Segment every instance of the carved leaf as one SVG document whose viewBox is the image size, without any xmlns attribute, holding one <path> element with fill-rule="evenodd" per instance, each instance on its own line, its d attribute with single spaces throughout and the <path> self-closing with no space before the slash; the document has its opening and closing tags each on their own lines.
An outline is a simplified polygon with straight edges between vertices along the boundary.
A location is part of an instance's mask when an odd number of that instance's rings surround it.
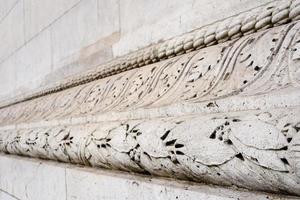
<svg viewBox="0 0 300 200">
<path fill-rule="evenodd" d="M 286 166 L 285 159 L 284 157 L 280 158 L 277 151 L 272 150 L 268 150 L 258 149 L 246 145 L 242 143 L 235 137 L 231 135 L 231 136 L 228 137 L 232 140 L 234 146 L 242 153 L 240 154 L 246 155 L 249 159 L 258 164 L 264 167 L 275 170 L 280 171 L 288 171 L 287 167 Z"/>
<path fill-rule="evenodd" d="M 283 148 L 287 146 L 287 142 L 285 138 L 281 133 L 275 126 L 259 121 L 243 121 L 239 122 L 233 123 L 231 127 L 232 133 L 240 142 L 247 146 L 253 147 L 259 149 L 279 149 Z"/>
<path fill-rule="evenodd" d="M 222 164 L 231 159 L 235 156 L 236 152 L 229 146 L 221 142 L 214 140 L 206 139 L 208 140 L 196 141 L 191 141 L 191 142 L 184 152 L 188 155 L 196 159 L 195 160 L 195 161 L 200 162 L 206 165 L 218 165 Z"/>
</svg>

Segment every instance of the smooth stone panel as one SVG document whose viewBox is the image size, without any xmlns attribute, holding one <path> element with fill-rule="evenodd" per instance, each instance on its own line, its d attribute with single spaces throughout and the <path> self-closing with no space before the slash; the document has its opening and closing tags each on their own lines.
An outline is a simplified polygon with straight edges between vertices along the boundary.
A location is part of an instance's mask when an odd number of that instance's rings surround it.
<svg viewBox="0 0 300 200">
<path fill-rule="evenodd" d="M 16 61 L 16 71 L 14 72 L 16 76 L 15 82 L 16 88 L 13 94 L 24 94 L 24 91 L 35 89 L 42 85 L 45 77 L 51 72 L 52 63 L 51 50 L 51 38 L 50 31 L 46 30 L 39 35 L 35 38 L 29 43 L 24 46 L 12 57 L 9 59 Z"/>
<path fill-rule="evenodd" d="M 20 0 L 10 13 L 7 16 L 0 24 L 0 36 L 1 40 L 0 51 L 0 64 L 18 48 L 24 44 L 24 36 L 23 5 L 23 0 Z"/>
<path fill-rule="evenodd" d="M 82 1 L 61 19 L 51 26 L 53 55 L 54 71 L 73 62 L 80 62 L 92 54 L 101 51 L 100 56 L 102 58 L 102 62 L 106 61 L 112 58 L 111 45 L 112 43 L 116 42 L 116 36 L 113 36 L 119 31 L 118 1 L 105 1 L 91 0 L 89 1 Z M 77 71 L 76 66 L 73 67 L 73 71 Z M 69 72 L 64 72 L 68 75 L 69 75 Z M 84 66 L 88 68 L 88 65 Z"/>
<path fill-rule="evenodd" d="M 4 21 L 5 16 L 6 17 L 16 4 L 18 0 L 3 0 L 5 1 L 1 1 L 0 12 L 0 24 L 3 19 Z"/>
<path fill-rule="evenodd" d="M 119 33 L 119 0 L 98 0 L 96 1 L 92 0 L 81 3 L 51 27 L 53 39 L 53 52 L 54 68 L 52 73 L 46 78 L 46 82 L 53 83 L 51 82 L 62 80 L 64 77 L 79 73 L 86 70 L 93 68 L 112 59 L 113 58 L 112 45 L 118 42 L 120 34 Z M 71 35 L 71 36 L 64 37 L 64 34 Z M 64 38 L 68 38 L 66 42 Z"/>
<path fill-rule="evenodd" d="M 97 34 L 100 36 L 105 36 L 103 37 L 110 35 L 115 32 L 119 31 L 120 22 L 119 13 L 120 0 L 109 0 L 111 1 L 103 0 L 97 0 L 97 5 L 98 25 L 98 29 Z"/>
<path fill-rule="evenodd" d="M 92 43 L 92 42 L 95 37 L 97 28 L 97 0 L 92 0 L 88 1 L 82 1 L 62 18 L 52 25 L 51 28 L 52 39 L 53 45 L 52 44 L 53 52 L 54 68 L 56 68 L 58 63 L 66 57 L 82 48 L 86 44 Z"/>
<path fill-rule="evenodd" d="M 44 0 L 40 1 L 32 0 L 24 0 L 24 7 L 25 13 L 24 17 L 25 21 L 25 40 L 27 41 L 29 40 L 50 24 L 54 21 L 59 18 L 67 12 L 75 5 L 81 0 Z"/>
</svg>

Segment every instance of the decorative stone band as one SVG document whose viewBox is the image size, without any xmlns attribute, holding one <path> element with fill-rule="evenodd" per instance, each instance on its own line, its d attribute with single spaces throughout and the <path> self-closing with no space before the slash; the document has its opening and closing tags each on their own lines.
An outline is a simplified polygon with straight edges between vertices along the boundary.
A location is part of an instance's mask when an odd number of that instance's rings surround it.
<svg viewBox="0 0 300 200">
<path fill-rule="evenodd" d="M 5 107 L 14 104 L 35 98 L 92 81 L 98 79 L 106 77 L 139 67 L 160 61 L 164 59 L 189 52 L 218 43 L 222 43 L 228 40 L 239 38 L 244 35 L 247 35 L 256 31 L 288 23 L 288 22 L 298 20 L 300 15 L 300 0 L 281 0 L 279 1 L 275 1 L 266 5 L 217 22 L 176 38 L 160 43 L 116 59 L 95 69 L 80 75 L 72 77 L 49 87 L 41 88 L 31 94 L 15 98 L 6 102 L 2 102 L 1 107 Z"/>
<path fill-rule="evenodd" d="M 0 109 L 0 126 L 7 126 L 21 123 L 25 124 L 42 121 L 47 122 L 91 116 L 95 117 L 107 113 L 110 120 L 119 120 L 118 116 L 127 113 L 122 119 L 133 119 L 159 117 L 176 116 L 207 112 L 229 112 L 233 110 L 254 109 L 260 109 L 295 106 L 299 106 L 300 64 L 299 66 L 300 38 L 299 31 L 300 23 L 297 22 L 245 36 L 241 39 L 220 44 L 169 59 L 140 68 L 135 69 L 55 93 Z M 182 108 L 193 107 L 193 111 L 187 111 Z M 156 113 L 149 110 L 156 108 Z"/>
<path fill-rule="evenodd" d="M 251 189 L 294 194 L 300 196 L 300 106 L 292 108 L 288 108 L 265 111 L 249 111 L 221 114 L 214 114 L 203 116 L 184 116 L 173 118 L 164 118 L 122 121 L 114 121 L 98 123 L 86 123 L 78 125 L 52 126 L 47 126 L 36 128 L 29 128 L 0 130 L 0 150 L 8 153 L 81 164 L 96 167 L 100 167 L 176 178 L 225 185 L 229 186 L 234 185 Z"/>
<path fill-rule="evenodd" d="M 7 107 L 0 109 L 0 151 L 8 153 L 101 167 L 149 174 L 224 185 L 235 185 L 246 188 L 300 195 L 300 64 L 300 21 L 242 37 L 238 40 L 227 42 L 195 51 L 143 67 L 125 72 Z M 176 112 L 187 106 L 193 106 L 194 112 Z M 91 120 L 108 112 L 114 117 Z M 140 108 L 147 114 L 134 116 Z M 226 114 L 219 112 L 227 106 Z M 257 109 L 245 111 L 246 108 Z M 206 110 L 206 115 L 201 111 Z"/>
</svg>

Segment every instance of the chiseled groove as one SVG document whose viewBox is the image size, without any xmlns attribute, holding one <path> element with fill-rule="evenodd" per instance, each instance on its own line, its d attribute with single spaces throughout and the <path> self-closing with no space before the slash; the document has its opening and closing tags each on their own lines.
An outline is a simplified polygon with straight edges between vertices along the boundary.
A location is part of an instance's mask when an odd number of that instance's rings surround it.
<svg viewBox="0 0 300 200">
<path fill-rule="evenodd" d="M 57 83 L 53 85 L 38 89 L 30 94 L 17 97 L 11 100 L 5 101 L 0 104 L 0 109 L 6 107 L 56 92 L 76 86 L 99 79 L 114 75 L 128 70 L 140 67 L 182 54 L 227 41 L 231 39 L 235 39 L 251 33 L 288 23 L 300 19 L 300 0 L 279 0 L 281 1 L 272 2 L 263 6 L 253 9 L 214 23 L 191 32 L 137 51 L 115 59 L 83 74 L 78 75 Z"/>
</svg>

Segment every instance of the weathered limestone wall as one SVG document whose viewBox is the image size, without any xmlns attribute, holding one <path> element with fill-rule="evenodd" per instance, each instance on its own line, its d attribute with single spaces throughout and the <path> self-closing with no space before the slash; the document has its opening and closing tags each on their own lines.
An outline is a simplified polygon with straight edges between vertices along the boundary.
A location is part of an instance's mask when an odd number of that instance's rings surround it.
<svg viewBox="0 0 300 200">
<path fill-rule="evenodd" d="M 300 197 L 300 47 L 300 0 L 262 1 L 192 1 L 105 1 L 96 0 L 66 1 L 39 1 L 19 0 L 5 3 L 2 24 L 8 24 L 0 32 L 5 40 L 0 58 L 3 57 L 0 90 L 0 199 L 40 199 L 46 196 L 50 199 L 131 199 L 138 196 L 144 199 L 265 199 L 290 198 L 254 192 L 261 191 Z M 176 184 L 180 180 L 224 186 L 223 189 L 211 185 L 190 187 L 190 183 Z M 143 174 L 131 176 L 113 170 Z M 77 76 L 66 77 L 81 71 Z M 33 157 L 34 161 L 20 156 Z M 79 163 L 84 169 L 76 168 Z M 43 159 L 54 160 L 56 164 Z M 103 168 L 111 170 L 107 173 Z"/>
<path fill-rule="evenodd" d="M 252 8 L 265 4 L 272 0 L 229 0 L 225 2 L 207 0 L 195 1 L 167 0 L 163 1 L 159 0 L 150 1 L 130 0 L 47 0 L 40 1 L 27 0 L 1 0 L 0 6 L 0 99 L 29 91 L 42 85 L 60 80 L 64 77 L 95 66 L 116 57 L 141 48 L 156 42 L 181 34 Z"/>
</svg>

